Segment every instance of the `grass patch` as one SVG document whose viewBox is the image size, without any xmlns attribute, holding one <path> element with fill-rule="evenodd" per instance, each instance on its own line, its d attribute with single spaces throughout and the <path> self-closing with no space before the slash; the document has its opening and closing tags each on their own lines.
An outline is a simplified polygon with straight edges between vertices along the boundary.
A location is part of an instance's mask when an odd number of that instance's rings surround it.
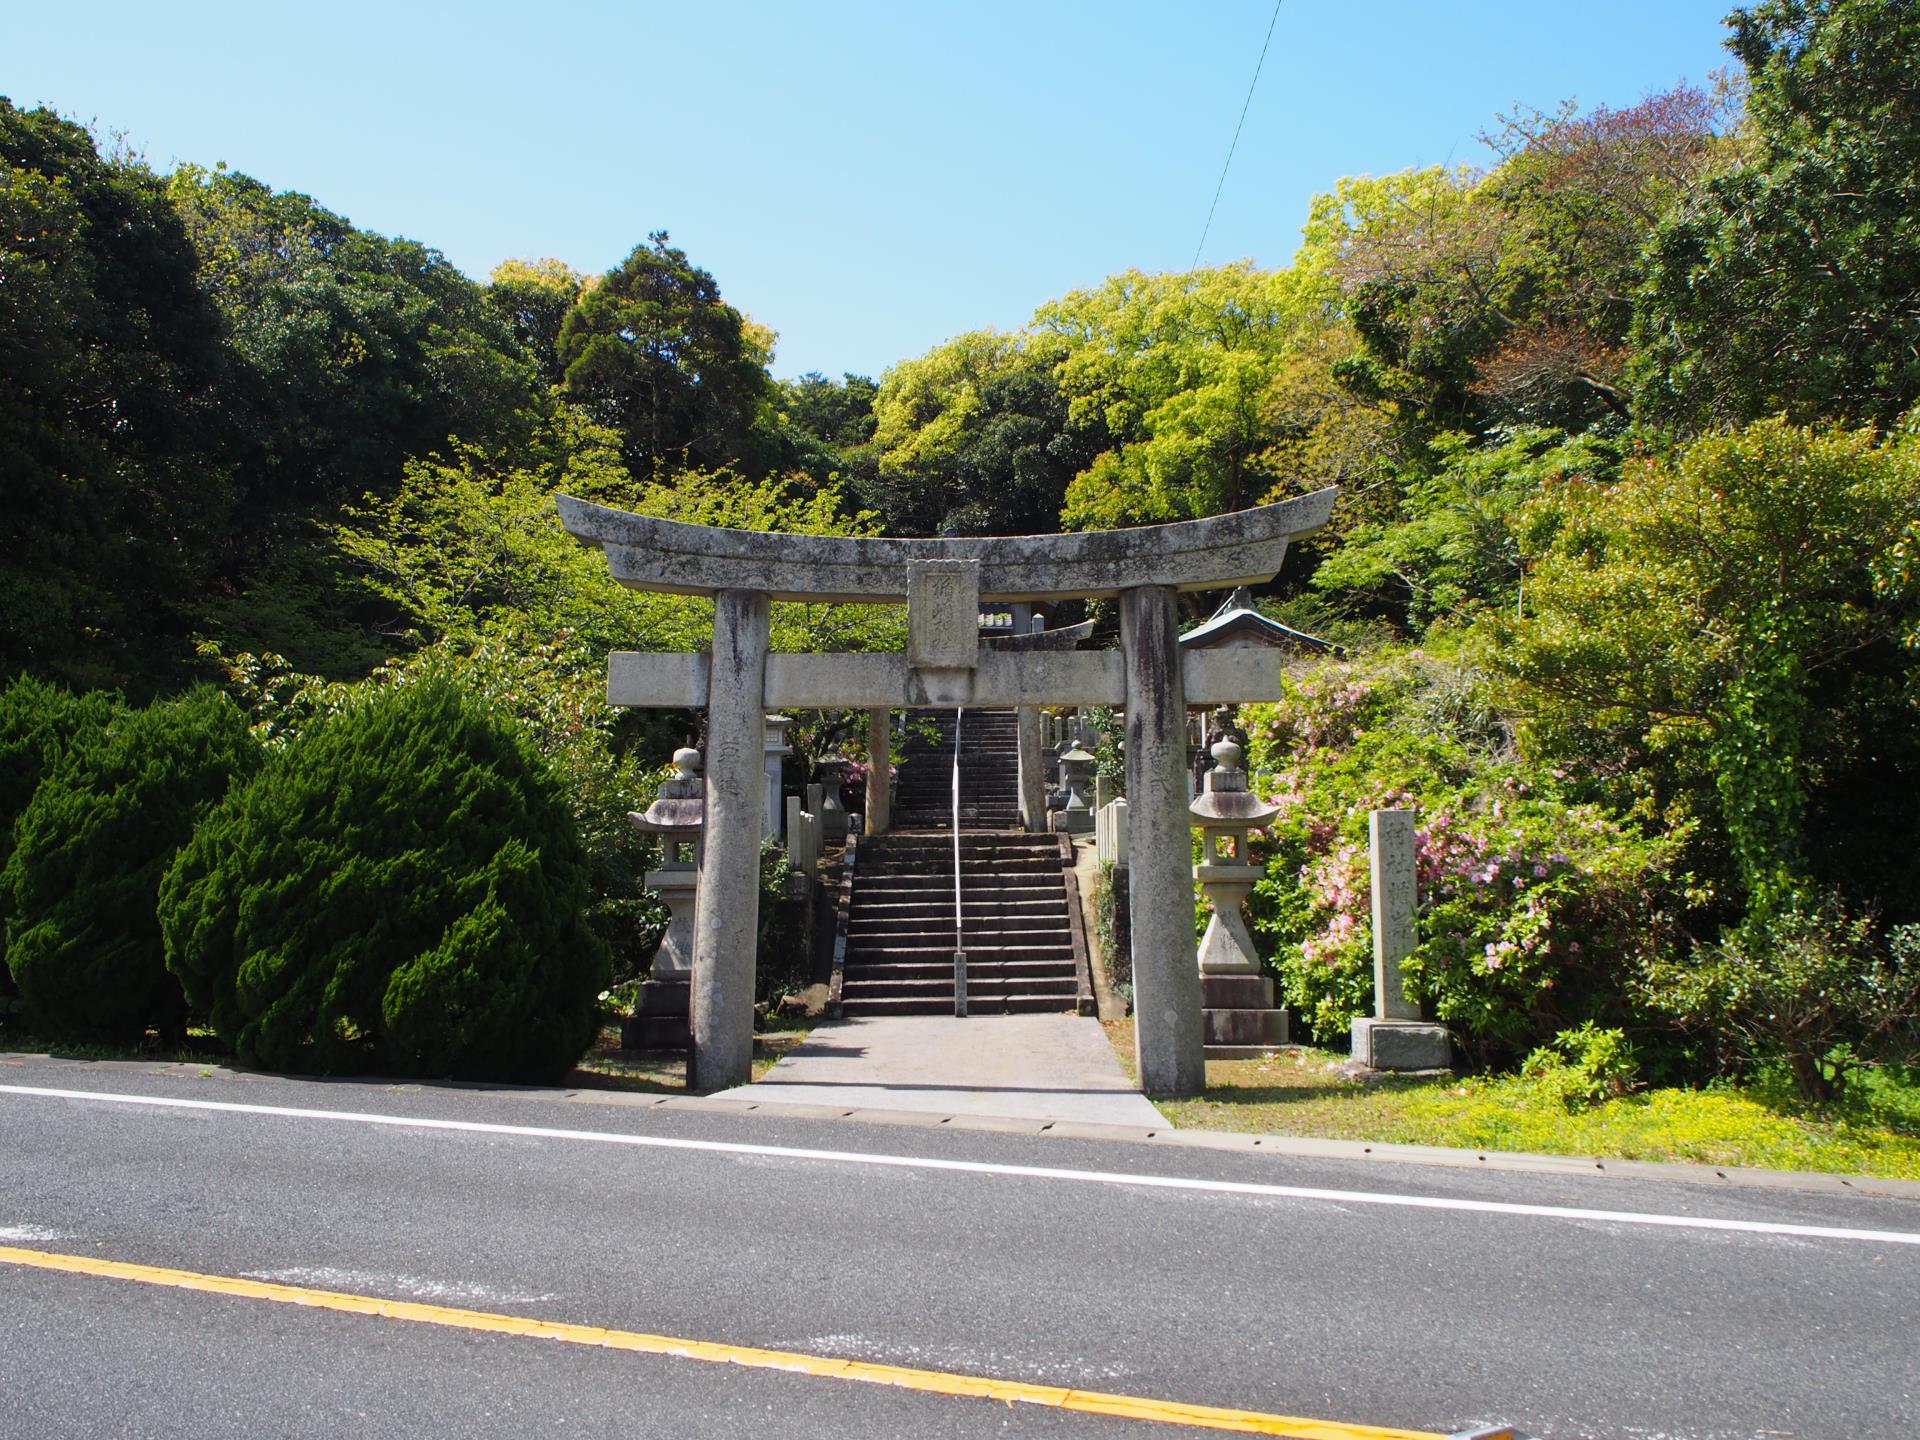
<svg viewBox="0 0 1920 1440">
<path fill-rule="evenodd" d="M 1155 1102 L 1176 1127 L 1540 1153 L 1803 1170 L 1920 1179 L 1920 1074 L 1883 1069 L 1856 1075 L 1843 1102 L 1819 1108 L 1802 1101 L 1781 1081 L 1648 1090 L 1573 1111 L 1541 1086 L 1516 1075 L 1358 1082 L 1337 1073 L 1343 1055 L 1307 1047 L 1290 1047 L 1260 1059 L 1207 1062 L 1207 1091 L 1198 1098 Z M 1107 1023 L 1108 1034 L 1131 1073 L 1133 1045 L 1132 1020 Z"/>
</svg>

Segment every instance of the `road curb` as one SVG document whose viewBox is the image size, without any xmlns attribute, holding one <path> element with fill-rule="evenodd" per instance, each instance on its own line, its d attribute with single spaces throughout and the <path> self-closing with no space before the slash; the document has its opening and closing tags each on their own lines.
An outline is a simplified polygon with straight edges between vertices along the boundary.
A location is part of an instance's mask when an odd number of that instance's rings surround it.
<svg viewBox="0 0 1920 1440">
<path fill-rule="evenodd" d="M 1702 1185 L 1725 1189 L 1793 1190 L 1920 1201 L 1920 1182 L 1877 1176 L 1588 1157 L 1188 1129 L 1117 1126 L 1080 1121 L 1053 1121 L 927 1111 L 907 1111 L 671 1097 L 662 1097 L 662 1108 L 696 1108 L 772 1118 L 827 1120 L 965 1131 L 983 1131 L 1187 1149 L 1205 1149 L 1311 1158 L 1406 1164 L 1486 1171 L 1513 1171 Z M 599 1099 L 590 1092 L 578 1092 L 580 1098 Z"/>
<path fill-rule="evenodd" d="M 27 1052 L 0 1052 L 0 1062 L 31 1059 L 93 1070 L 110 1069 L 267 1083 L 286 1081 L 384 1089 L 454 1090 L 565 1103 L 719 1114 L 789 1121 L 831 1121 L 916 1129 L 998 1133 L 1180 1149 L 1196 1149 L 1458 1169 L 1658 1181 L 1727 1189 L 1790 1191 L 1920 1201 L 1920 1181 L 1862 1175 L 1517 1152 L 1162 1127 L 1144 1127 L 973 1114 L 741 1100 L 689 1095 L 639 1093 L 584 1087 L 523 1086 L 482 1082 L 426 1081 L 365 1076 L 346 1078 L 288 1076 L 191 1063 L 74 1059 Z"/>
</svg>

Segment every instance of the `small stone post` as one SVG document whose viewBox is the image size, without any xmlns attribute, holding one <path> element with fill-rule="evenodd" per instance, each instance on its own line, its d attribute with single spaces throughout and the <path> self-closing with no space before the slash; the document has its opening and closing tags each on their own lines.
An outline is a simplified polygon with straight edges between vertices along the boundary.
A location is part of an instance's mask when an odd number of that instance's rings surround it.
<svg viewBox="0 0 1920 1440">
<path fill-rule="evenodd" d="M 763 820 L 764 838 L 780 841 L 782 832 L 783 757 L 789 752 L 785 736 L 787 727 L 792 723 L 790 717 L 775 714 L 765 716 Z"/>
<path fill-rule="evenodd" d="M 881 707 L 868 711 L 868 764 L 865 797 L 865 833 L 870 836 L 884 835 L 890 827 L 891 805 L 891 740 L 890 711 Z"/>
<path fill-rule="evenodd" d="M 688 1087 L 710 1092 L 750 1082 L 759 894 L 764 728 L 763 694 L 770 637 L 770 599 L 764 592 L 724 589 L 716 595 L 707 718 L 706 838 L 696 902 L 692 1022 L 693 1044 Z"/>
<path fill-rule="evenodd" d="M 1369 815 L 1375 1016 L 1352 1021 L 1352 1058 L 1369 1068 L 1385 1070 L 1430 1070 L 1447 1068 L 1450 1060 L 1449 1036 L 1444 1026 L 1421 1021 L 1419 1006 L 1405 998 L 1401 964 L 1414 948 L 1417 893 L 1415 816 L 1412 810 L 1374 810 Z"/>
<path fill-rule="evenodd" d="M 1200 980 L 1196 956 L 1187 784 L 1184 679 L 1178 647 L 1174 591 L 1168 586 L 1147 586 L 1122 592 L 1120 610 L 1125 669 L 1127 787 L 1129 806 L 1131 948 L 1135 987 L 1137 1065 L 1142 1089 L 1151 1094 L 1184 1095 L 1201 1092 L 1205 1082 Z"/>
<path fill-rule="evenodd" d="M 1036 707 L 1023 706 L 1016 711 L 1019 799 L 1022 825 L 1028 833 L 1044 833 L 1048 827 L 1043 748 L 1043 716 Z"/>
</svg>

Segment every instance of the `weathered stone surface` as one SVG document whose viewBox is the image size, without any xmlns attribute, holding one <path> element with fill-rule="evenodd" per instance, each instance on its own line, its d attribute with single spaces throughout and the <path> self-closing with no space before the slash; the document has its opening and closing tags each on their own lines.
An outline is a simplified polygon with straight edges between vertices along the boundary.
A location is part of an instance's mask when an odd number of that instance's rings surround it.
<svg viewBox="0 0 1920 1440">
<path fill-rule="evenodd" d="M 865 833 L 869 835 L 884 835 L 891 826 L 891 735 L 890 712 L 883 707 L 869 710 L 868 721 L 868 759 L 865 792 Z"/>
<path fill-rule="evenodd" d="M 698 708 L 707 705 L 711 659 L 707 653 L 667 654 L 647 652 L 612 652 L 608 662 L 607 703 L 623 707 Z"/>
<path fill-rule="evenodd" d="M 796 869 L 810 874 L 819 857 L 822 846 L 821 829 L 817 811 L 809 811 L 799 796 L 786 796 L 785 800 L 786 838 L 789 862 Z"/>
<path fill-rule="evenodd" d="M 977 560 L 944 559 L 915 562 L 908 569 L 908 659 L 913 667 L 972 669 L 979 651 L 980 566 Z"/>
<path fill-rule="evenodd" d="M 711 594 L 727 589 L 755 590 L 789 600 L 905 600 L 908 569 L 917 562 L 972 559 L 980 564 L 980 599 L 994 601 L 1116 595 L 1131 587 L 1207 590 L 1262 583 L 1279 571 L 1290 539 L 1322 527 L 1330 516 L 1337 489 L 1329 488 L 1294 500 L 1176 524 L 1048 536 L 911 539 L 773 534 L 685 524 L 599 506 L 567 496 L 555 497 L 564 524 L 578 539 L 603 548 L 615 578 L 635 588 L 686 594 Z"/>
<path fill-rule="evenodd" d="M 1030 833 L 1045 833 L 1048 828 L 1041 711 L 1033 707 L 1022 707 L 1017 710 L 1016 731 L 1020 814 L 1023 828 Z"/>
<path fill-rule="evenodd" d="M 681 869 L 648 871 L 643 878 L 644 885 L 660 894 L 670 913 L 670 921 L 652 960 L 649 973 L 655 981 L 689 981 L 693 973 L 695 940 L 697 871 Z"/>
<path fill-rule="evenodd" d="M 915 708 L 943 704 L 998 709 L 1043 704 L 1119 707 L 1125 703 L 1125 663 L 1119 652 L 1029 652 L 982 650 L 974 670 L 915 675 L 904 652 L 769 655 L 763 705 L 772 710 L 823 708 Z M 610 705 L 699 708 L 708 704 L 710 656 L 616 651 L 609 659 L 608 697 Z M 1182 654 L 1183 684 L 1192 705 L 1280 699 L 1282 675 L 1267 653 L 1256 653 L 1257 665 L 1241 665 L 1242 654 L 1231 651 L 1196 651 Z"/>
<path fill-rule="evenodd" d="M 1289 1043 L 1289 1027 L 1287 1011 L 1271 1007 L 1242 1009 L 1207 1007 L 1203 1012 L 1204 1045 L 1208 1051 L 1220 1046 L 1261 1050 L 1281 1047 Z"/>
<path fill-rule="evenodd" d="M 650 980 L 639 986 L 634 1014 L 622 1020 L 621 1048 L 687 1050 L 691 1043 L 690 1016 L 690 984 L 684 978 L 674 981 Z"/>
<path fill-rule="evenodd" d="M 1095 627 L 1093 621 L 1089 620 L 1052 630 L 1041 628 L 990 638 L 987 642 L 993 649 L 1019 651 L 1041 650 L 1056 651 L 1073 650 L 1081 642 L 1090 637 Z M 1031 616 L 1033 626 L 1044 626 L 1044 616 Z"/>
<path fill-rule="evenodd" d="M 1377 810 L 1370 812 L 1371 910 L 1373 939 L 1376 1018 L 1390 1020 L 1419 1020 L 1419 1006 L 1405 998 L 1401 966 L 1414 947 L 1417 882 L 1414 813 L 1409 810 Z"/>
<path fill-rule="evenodd" d="M 729 589 L 716 596 L 707 730 L 705 843 L 697 895 L 692 996 L 693 1057 L 691 1082 L 703 1091 L 746 1083 L 750 1079 L 758 904 L 761 784 L 764 738 L 765 665 L 769 642 L 770 606 L 766 594 Z"/>
<path fill-rule="evenodd" d="M 1213 650 L 1195 649 L 1180 652 L 1187 705 L 1195 707 L 1281 699 L 1284 671 L 1276 652 L 1269 650 Z"/>
<path fill-rule="evenodd" d="M 1351 1023 L 1352 1054 L 1355 1061 L 1377 1070 L 1432 1070 L 1448 1068 L 1451 1060 L 1449 1034 L 1443 1025 L 1424 1022 L 1357 1017 Z"/>
<path fill-rule="evenodd" d="M 1202 974 L 1203 1004 L 1210 1009 L 1237 1010 L 1261 1010 L 1274 1008 L 1275 992 L 1273 978 L 1264 974 Z"/>
<path fill-rule="evenodd" d="M 691 978 L 695 938 L 695 898 L 704 832 L 704 782 L 698 773 L 702 761 L 699 751 L 682 747 L 673 754 L 674 776 L 662 784 L 646 812 L 628 814 L 636 829 L 660 836 L 662 851 L 660 867 L 643 875 L 643 884 L 659 893 L 669 909 L 670 921 L 651 963 L 650 973 L 653 981 L 681 983 Z"/>
<path fill-rule="evenodd" d="M 849 832 L 848 814 L 842 799 L 845 773 L 845 762 L 830 759 L 819 762 L 822 778 L 820 784 L 821 800 L 815 811 L 819 817 L 823 842 L 826 846 L 838 846 L 844 842 Z M 813 787 L 809 788 L 809 796 L 813 795 Z"/>
<path fill-rule="evenodd" d="M 1127 663 L 1126 740 L 1129 809 L 1131 948 L 1135 985 L 1137 1063 L 1142 1086 L 1151 1094 L 1197 1094 L 1205 1085 L 1199 977 L 1193 929 L 1193 895 L 1188 871 L 1191 843 L 1186 774 L 1186 717 L 1172 588 L 1153 587 L 1127 590 L 1121 597 L 1122 641 Z"/>
<path fill-rule="evenodd" d="M 1211 746 L 1215 765 L 1205 773 L 1202 793 L 1188 806 L 1190 816 L 1203 832 L 1202 861 L 1192 872 L 1214 910 L 1198 950 L 1202 975 L 1258 973 L 1262 965 L 1244 917 L 1243 905 L 1264 872 L 1246 862 L 1249 827 L 1265 823 L 1279 812 L 1250 792 L 1247 773 L 1241 766 L 1245 748 L 1230 735 L 1224 735 Z"/>
<path fill-rule="evenodd" d="M 763 836 L 778 842 L 782 833 L 783 758 L 788 752 L 785 733 L 792 720 L 785 715 L 772 714 L 765 716 L 765 734 L 763 766 Z"/>
</svg>

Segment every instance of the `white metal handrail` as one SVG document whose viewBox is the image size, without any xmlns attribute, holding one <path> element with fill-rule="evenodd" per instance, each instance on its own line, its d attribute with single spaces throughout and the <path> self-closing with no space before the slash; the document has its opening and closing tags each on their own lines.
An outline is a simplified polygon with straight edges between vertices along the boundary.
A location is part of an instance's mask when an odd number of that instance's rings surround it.
<svg viewBox="0 0 1920 1440">
<path fill-rule="evenodd" d="M 955 738 L 952 773 L 952 821 L 954 872 L 955 932 L 954 966 L 955 972 L 955 1015 L 963 1018 L 967 1013 L 967 982 L 966 955 L 964 947 L 960 828 L 961 774 L 961 741 L 964 716 L 964 707 L 955 711 Z"/>
</svg>

